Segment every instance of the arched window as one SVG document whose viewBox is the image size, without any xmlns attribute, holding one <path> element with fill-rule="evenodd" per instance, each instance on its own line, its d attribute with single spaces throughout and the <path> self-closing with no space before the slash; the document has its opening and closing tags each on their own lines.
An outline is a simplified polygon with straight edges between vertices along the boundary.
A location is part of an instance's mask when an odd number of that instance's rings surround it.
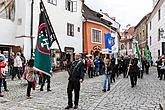
<svg viewBox="0 0 165 110">
<path fill-rule="evenodd" d="M 121 50 L 125 49 L 124 48 L 124 44 L 121 44 Z"/>
</svg>

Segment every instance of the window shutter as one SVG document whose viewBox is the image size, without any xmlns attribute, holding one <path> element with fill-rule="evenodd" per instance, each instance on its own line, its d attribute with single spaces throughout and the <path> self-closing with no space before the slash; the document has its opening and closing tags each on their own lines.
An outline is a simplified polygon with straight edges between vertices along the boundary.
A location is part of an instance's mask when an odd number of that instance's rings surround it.
<svg viewBox="0 0 165 110">
<path fill-rule="evenodd" d="M 77 1 L 73 1 L 72 3 L 73 7 L 73 12 L 77 12 Z"/>
<path fill-rule="evenodd" d="M 69 23 L 67 23 L 67 34 L 69 37 Z"/>
</svg>

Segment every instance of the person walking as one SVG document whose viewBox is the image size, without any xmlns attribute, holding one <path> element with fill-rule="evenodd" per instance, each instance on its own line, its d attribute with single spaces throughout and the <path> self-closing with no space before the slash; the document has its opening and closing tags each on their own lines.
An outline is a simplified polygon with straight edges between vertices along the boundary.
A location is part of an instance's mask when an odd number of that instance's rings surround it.
<svg viewBox="0 0 165 110">
<path fill-rule="evenodd" d="M 21 77 L 25 71 L 26 61 L 26 59 L 23 53 L 22 53 L 20 57 L 22 62 L 22 69 L 20 69 L 20 71 Z"/>
<path fill-rule="evenodd" d="M 133 58 L 132 60 L 132 64 L 131 62 L 129 72 L 130 77 L 131 85 L 132 88 L 137 85 L 137 77 L 139 73 L 139 68 L 137 64 L 138 64 L 138 59 L 137 58 Z"/>
<path fill-rule="evenodd" d="M 9 65 L 8 63 L 9 67 L 9 71 L 11 76 L 12 76 L 14 71 L 13 72 L 14 68 L 14 60 L 15 56 L 14 52 L 12 52 L 10 57 L 9 58 Z"/>
<path fill-rule="evenodd" d="M 87 67 L 88 73 L 89 78 L 93 78 L 93 61 L 91 55 L 88 59 L 87 63 Z"/>
<path fill-rule="evenodd" d="M 161 56 L 159 56 L 157 62 L 156 60 L 157 66 L 158 78 L 160 78 L 161 70 L 162 60 Z"/>
<path fill-rule="evenodd" d="M 113 55 L 111 61 L 113 67 L 111 77 L 111 84 L 113 80 L 114 83 L 115 81 L 115 76 L 116 72 L 115 68 L 116 70 L 115 65 L 115 59 Z"/>
<path fill-rule="evenodd" d="M 105 67 L 104 78 L 104 86 L 102 91 L 104 92 L 109 91 L 110 91 L 110 81 L 111 83 L 110 79 L 112 72 L 113 68 L 112 67 L 112 62 L 111 64 L 110 59 L 106 59 Z M 108 80 L 108 89 L 106 89 L 107 83 Z"/>
<path fill-rule="evenodd" d="M 40 91 L 43 91 L 43 88 L 45 84 L 46 79 L 47 81 L 47 92 L 51 91 L 50 86 L 50 79 L 51 77 L 43 73 L 42 76 L 43 80 L 41 86 Z"/>
<path fill-rule="evenodd" d="M 32 98 L 31 95 L 31 90 L 33 86 L 34 78 L 35 77 L 34 74 L 34 67 L 33 69 L 34 64 L 34 60 L 32 59 L 30 59 L 28 63 L 28 68 L 27 66 L 25 73 L 26 71 L 26 78 L 28 82 L 27 91 L 27 99 L 31 99 Z"/>
<path fill-rule="evenodd" d="M 5 75 L 3 71 L 3 68 L 7 67 L 6 66 L 5 59 L 4 54 L 3 56 L 0 52 L 0 97 L 3 97 L 4 95 L 3 96 L 1 88 L 2 84 L 3 79 L 4 81 Z"/>
<path fill-rule="evenodd" d="M 96 58 L 94 62 L 95 66 L 95 76 L 99 76 L 100 74 L 100 61 L 98 56 L 96 56 Z"/>
<path fill-rule="evenodd" d="M 164 74 L 164 81 L 165 79 L 165 58 L 162 58 L 162 63 L 160 67 L 161 67 L 160 70 L 161 71 L 160 74 L 160 80 L 162 80 Z"/>
<path fill-rule="evenodd" d="M 77 53 L 75 55 L 75 61 L 72 62 L 70 69 L 70 70 L 68 71 L 69 75 L 68 81 L 69 79 L 67 90 L 68 100 L 68 104 L 66 108 L 65 106 L 65 109 L 69 109 L 73 107 L 72 98 L 72 92 L 74 89 L 74 96 L 75 94 L 74 98 L 75 96 L 74 104 L 74 106 L 75 104 L 74 109 L 77 109 L 78 107 L 79 97 L 80 87 L 80 83 L 82 83 L 84 79 L 84 65 L 82 60 L 80 60 L 80 55 L 81 54 Z"/>
<path fill-rule="evenodd" d="M 21 79 L 20 72 L 21 67 L 22 69 L 22 61 L 20 57 L 20 52 L 17 52 L 16 57 L 14 60 L 14 74 L 12 75 L 12 79 L 13 81 L 17 73 L 18 80 L 19 79 Z"/>
</svg>

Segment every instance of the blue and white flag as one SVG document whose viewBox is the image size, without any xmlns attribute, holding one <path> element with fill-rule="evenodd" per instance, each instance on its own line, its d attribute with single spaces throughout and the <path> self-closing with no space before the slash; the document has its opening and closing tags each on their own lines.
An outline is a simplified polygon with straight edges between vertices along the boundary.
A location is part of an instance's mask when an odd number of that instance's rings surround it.
<svg viewBox="0 0 165 110">
<path fill-rule="evenodd" d="M 115 44 L 115 37 L 112 37 L 110 33 L 106 34 L 104 34 L 105 42 L 105 49 L 109 49 L 110 51 L 111 53 L 112 51 L 112 46 L 116 45 Z"/>
</svg>

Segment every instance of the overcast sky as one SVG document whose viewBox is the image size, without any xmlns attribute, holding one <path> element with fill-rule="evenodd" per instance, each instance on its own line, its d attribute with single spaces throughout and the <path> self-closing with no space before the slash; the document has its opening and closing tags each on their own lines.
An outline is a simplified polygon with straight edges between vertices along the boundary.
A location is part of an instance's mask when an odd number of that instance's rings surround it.
<svg viewBox="0 0 165 110">
<path fill-rule="evenodd" d="M 127 24 L 131 24 L 131 26 L 135 26 L 145 15 L 152 11 L 152 4 L 153 4 L 152 0 L 85 0 L 85 4 L 95 11 L 99 11 L 101 9 L 104 11 L 102 12 L 106 12 L 112 17 L 116 17 L 116 21 L 120 23 L 122 26 L 122 28 L 126 27 Z"/>
</svg>

